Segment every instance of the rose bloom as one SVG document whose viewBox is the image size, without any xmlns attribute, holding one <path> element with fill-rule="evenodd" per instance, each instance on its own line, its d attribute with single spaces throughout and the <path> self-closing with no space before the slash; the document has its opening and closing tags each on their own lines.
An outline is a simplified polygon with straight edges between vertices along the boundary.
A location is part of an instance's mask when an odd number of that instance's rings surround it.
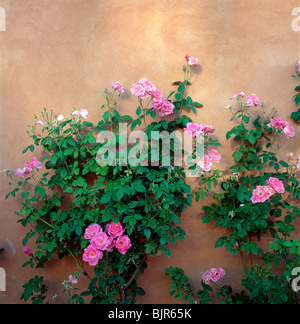
<svg viewBox="0 0 300 324">
<path fill-rule="evenodd" d="M 143 78 L 138 82 L 143 86 L 145 90 L 148 94 L 153 94 L 151 93 L 155 92 L 156 88 L 153 83 L 146 79 L 147 78 Z"/>
<path fill-rule="evenodd" d="M 259 99 L 256 94 L 251 94 L 253 95 L 248 96 L 246 102 L 246 103 L 248 107 L 252 106 L 256 106 L 255 107 L 259 105 L 260 103 Z"/>
<path fill-rule="evenodd" d="M 59 115 L 57 118 L 58 121 L 61 121 L 65 118 L 64 115 Z"/>
<path fill-rule="evenodd" d="M 254 188 L 253 194 L 251 198 L 252 203 L 255 203 L 264 202 L 270 198 L 268 191 L 265 186 L 257 186 L 255 190 Z"/>
<path fill-rule="evenodd" d="M 171 115 L 173 112 L 175 107 L 169 100 L 165 99 L 162 99 L 159 104 L 156 106 L 156 110 L 160 110 L 158 112 L 158 116 L 161 117 Z"/>
<path fill-rule="evenodd" d="M 217 163 L 219 163 L 221 159 L 221 155 L 216 149 L 212 149 L 208 154 L 210 158 L 211 158 Z"/>
<path fill-rule="evenodd" d="M 131 90 L 132 94 L 142 99 L 146 98 L 147 96 L 148 98 L 148 95 L 142 83 L 138 82 L 137 81 L 134 85 L 133 83 Z"/>
<path fill-rule="evenodd" d="M 77 284 L 78 282 L 78 280 L 77 279 L 72 276 L 74 275 L 69 275 L 69 281 L 73 284 Z"/>
<path fill-rule="evenodd" d="M 212 268 L 210 271 L 210 278 L 213 282 L 217 282 L 219 280 L 224 277 L 225 273 L 225 271 L 221 268 Z"/>
<path fill-rule="evenodd" d="M 213 163 L 212 157 L 211 159 L 208 155 L 204 155 L 204 156 L 198 163 L 198 164 L 203 170 L 207 172 L 210 171 Z"/>
<path fill-rule="evenodd" d="M 184 128 L 184 130 L 187 134 L 188 135 L 194 137 L 198 134 L 203 133 L 203 132 L 200 127 L 200 125 L 196 123 L 190 123 L 192 122 L 188 123 L 187 124 L 186 128 Z"/>
<path fill-rule="evenodd" d="M 293 127 L 289 125 L 287 125 L 283 130 L 284 133 L 288 139 L 295 136 L 295 131 Z"/>
<path fill-rule="evenodd" d="M 214 131 L 212 126 L 210 125 L 206 125 L 200 124 L 200 128 L 203 132 L 213 134 L 215 134 L 215 131 Z"/>
<path fill-rule="evenodd" d="M 93 246 L 98 249 L 104 251 L 111 243 L 111 242 L 108 237 L 106 233 L 102 232 L 103 233 L 99 233 L 95 235 L 94 235 L 90 242 L 92 246 Z"/>
<path fill-rule="evenodd" d="M 115 246 L 122 255 L 126 254 L 127 250 L 132 246 L 131 243 L 130 238 L 126 235 L 122 235 L 124 236 L 119 236 L 115 242 Z"/>
<path fill-rule="evenodd" d="M 84 250 L 83 259 L 83 261 L 88 262 L 90 266 L 96 266 L 99 260 L 102 259 L 103 255 L 103 252 L 95 248 L 94 246 L 90 245 Z"/>
<path fill-rule="evenodd" d="M 119 81 L 115 81 L 117 82 L 112 82 L 112 87 L 113 89 L 118 91 L 118 92 L 122 94 L 123 92 L 124 94 L 124 89 L 122 85 Z"/>
<path fill-rule="evenodd" d="M 32 257 L 33 255 L 28 247 L 24 247 L 23 252 L 29 256 Z"/>
<path fill-rule="evenodd" d="M 285 188 L 283 182 L 279 180 L 280 179 L 274 177 L 270 177 L 268 181 L 267 179 L 267 184 L 272 187 L 275 191 L 279 193 L 283 193 L 285 192 Z"/>
<path fill-rule="evenodd" d="M 281 130 L 284 130 L 285 127 L 289 125 L 289 123 L 288 122 L 283 120 L 281 117 L 276 116 L 272 119 L 271 119 L 269 124 L 268 125 L 269 127 Z"/>
<path fill-rule="evenodd" d="M 296 66 L 297 72 L 300 72 L 300 61 L 297 61 Z"/>
<path fill-rule="evenodd" d="M 198 66 L 198 59 L 197 58 L 189 57 L 188 58 L 188 65 L 190 66 L 194 66 L 194 67 Z"/>
<path fill-rule="evenodd" d="M 122 235 L 123 234 L 125 230 L 122 226 L 120 222 L 116 223 L 112 222 L 113 223 L 107 224 L 106 228 L 106 232 L 113 238 L 115 238 Z"/>
<path fill-rule="evenodd" d="M 33 169 L 27 169 L 26 167 L 22 169 L 20 168 L 16 169 L 15 171 L 15 175 L 18 176 L 25 178 L 26 178 L 31 174 L 32 170 Z"/>
<path fill-rule="evenodd" d="M 103 231 L 100 225 L 99 225 L 95 223 L 96 224 L 92 224 L 87 227 L 85 231 L 84 238 L 88 240 L 91 240 L 95 235 L 103 232 Z"/>
<path fill-rule="evenodd" d="M 202 276 L 203 282 L 208 285 L 210 284 L 211 277 L 209 276 L 211 276 L 211 272 L 209 271 L 205 272 Z"/>
</svg>

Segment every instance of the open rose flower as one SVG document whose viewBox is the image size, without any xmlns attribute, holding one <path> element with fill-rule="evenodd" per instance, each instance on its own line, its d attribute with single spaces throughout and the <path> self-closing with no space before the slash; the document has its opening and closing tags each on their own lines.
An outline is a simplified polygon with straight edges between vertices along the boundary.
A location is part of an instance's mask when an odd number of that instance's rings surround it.
<svg viewBox="0 0 300 324">
<path fill-rule="evenodd" d="M 225 276 L 225 272 L 224 269 L 220 268 L 210 268 L 212 269 L 208 271 L 203 274 L 202 277 L 204 283 L 209 285 L 210 283 L 210 281 L 217 282 Z"/>
<path fill-rule="evenodd" d="M 105 251 L 107 247 L 111 244 L 111 242 L 108 237 L 106 233 L 102 232 L 103 233 L 98 233 L 95 235 L 93 237 L 90 241 L 91 245 L 95 247 L 95 248 L 100 250 Z"/>
<path fill-rule="evenodd" d="M 266 186 L 257 186 L 255 190 L 254 188 L 253 194 L 251 198 L 252 203 L 260 203 L 264 202 L 270 198 L 270 193 L 268 189 L 266 189 Z"/>
<path fill-rule="evenodd" d="M 124 255 L 125 253 L 126 255 L 127 250 L 132 246 L 131 243 L 130 238 L 126 235 L 122 235 L 124 236 L 119 236 L 115 242 L 115 246 L 120 253 Z"/>
<path fill-rule="evenodd" d="M 197 58 L 189 57 L 188 58 L 188 65 L 192 67 L 197 67 L 198 65 L 198 60 Z"/>
<path fill-rule="evenodd" d="M 211 158 L 217 163 L 219 163 L 221 159 L 221 155 L 216 149 L 212 149 L 208 154 L 210 158 Z"/>
<path fill-rule="evenodd" d="M 162 99 L 157 103 L 156 104 L 154 108 L 156 110 L 158 110 L 157 116 L 162 117 L 170 115 L 174 112 L 175 107 L 170 101 L 166 99 Z"/>
<path fill-rule="evenodd" d="M 99 250 L 95 247 L 93 245 L 89 245 L 84 251 L 83 257 L 83 261 L 88 262 L 90 266 L 96 266 L 99 260 L 103 258 L 103 252 Z"/>
<path fill-rule="evenodd" d="M 246 105 L 249 107 L 253 106 L 257 107 L 260 103 L 259 99 L 256 94 L 251 94 L 253 95 L 248 96 L 246 101 Z"/>
<path fill-rule="evenodd" d="M 115 238 L 122 235 L 124 233 L 125 229 L 123 227 L 120 222 L 116 223 L 112 222 L 106 226 L 106 232 L 113 238 Z"/>
<path fill-rule="evenodd" d="M 218 281 L 225 276 L 225 271 L 221 268 L 212 268 L 210 271 L 210 278 L 213 282 L 217 282 Z"/>
<path fill-rule="evenodd" d="M 285 193 L 285 188 L 283 182 L 279 180 L 280 179 L 274 177 L 270 177 L 267 181 L 267 184 L 273 188 L 276 192 L 281 193 Z"/>
<path fill-rule="evenodd" d="M 210 171 L 212 166 L 213 162 L 212 158 L 207 155 L 204 155 L 202 159 L 198 162 L 198 164 L 203 170 L 207 172 Z"/>
<path fill-rule="evenodd" d="M 103 232 L 103 231 L 100 225 L 99 225 L 95 223 L 96 224 L 92 224 L 87 227 L 84 234 L 84 238 L 87 240 L 91 240 L 95 235 Z"/>
<path fill-rule="evenodd" d="M 189 124 L 188 122 L 186 128 L 184 128 L 184 132 L 185 131 L 187 135 L 194 137 L 198 134 L 204 133 L 203 132 L 199 124 L 190 122 Z"/>
<path fill-rule="evenodd" d="M 295 136 L 295 131 L 293 127 L 289 125 L 287 125 L 283 130 L 284 133 L 287 138 L 288 139 Z"/>
<path fill-rule="evenodd" d="M 148 92 L 147 94 L 146 90 L 141 82 L 136 82 L 136 83 L 132 85 L 131 89 L 131 93 L 136 96 L 142 99 L 147 98 L 148 96 Z"/>
<path fill-rule="evenodd" d="M 124 89 L 122 85 L 119 81 L 115 81 L 117 82 L 112 82 L 112 87 L 113 89 L 118 91 L 118 92 L 122 94 L 123 92 L 124 94 Z"/>
</svg>

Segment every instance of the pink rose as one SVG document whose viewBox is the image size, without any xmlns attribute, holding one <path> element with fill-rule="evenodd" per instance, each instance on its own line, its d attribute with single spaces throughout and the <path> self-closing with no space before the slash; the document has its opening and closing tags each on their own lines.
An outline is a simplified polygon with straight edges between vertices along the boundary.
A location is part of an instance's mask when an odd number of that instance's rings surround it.
<svg viewBox="0 0 300 324">
<path fill-rule="evenodd" d="M 103 258 L 103 252 L 95 248 L 94 246 L 90 245 L 84 250 L 83 259 L 83 261 L 88 262 L 90 266 L 96 266 L 99 260 Z"/>
<path fill-rule="evenodd" d="M 95 223 L 96 224 L 92 224 L 87 227 L 85 231 L 84 238 L 87 240 L 91 240 L 95 235 L 103 232 L 103 231 L 100 225 L 99 225 Z"/>
<path fill-rule="evenodd" d="M 146 79 L 147 78 L 143 78 L 138 82 L 141 83 L 147 93 L 152 95 L 152 93 L 156 91 L 156 88 L 153 83 Z"/>
<path fill-rule="evenodd" d="M 295 136 L 295 131 L 293 127 L 289 125 L 287 125 L 283 130 L 284 133 L 288 139 Z"/>
<path fill-rule="evenodd" d="M 203 282 L 208 285 L 210 284 L 211 277 L 211 273 L 212 272 L 209 271 L 205 272 L 202 276 Z"/>
<path fill-rule="evenodd" d="M 102 232 L 103 233 L 98 233 L 94 235 L 92 239 L 90 241 L 91 245 L 100 250 L 104 251 L 111 243 L 111 242 L 108 237 L 106 233 Z"/>
<path fill-rule="evenodd" d="M 198 60 L 197 58 L 189 57 L 188 58 L 188 65 L 194 67 L 198 66 Z"/>
<path fill-rule="evenodd" d="M 25 247 L 23 250 L 24 253 L 31 257 L 33 256 L 33 255 L 28 247 Z"/>
<path fill-rule="evenodd" d="M 296 66 L 297 73 L 298 72 L 300 72 L 300 61 L 297 61 Z"/>
<path fill-rule="evenodd" d="M 210 158 L 211 158 L 217 163 L 219 163 L 221 159 L 221 155 L 216 149 L 212 149 L 208 154 Z"/>
<path fill-rule="evenodd" d="M 206 125 L 200 124 L 200 127 L 201 131 L 205 132 L 206 133 L 215 134 L 215 131 L 214 131 L 212 126 L 210 125 Z"/>
<path fill-rule="evenodd" d="M 213 163 L 212 157 L 211 159 L 208 155 L 204 155 L 204 156 L 198 163 L 198 164 L 203 170 L 207 172 L 210 171 Z"/>
<path fill-rule="evenodd" d="M 255 190 L 254 188 L 253 194 L 251 198 L 252 203 L 257 203 L 264 202 L 270 198 L 270 196 L 268 190 L 265 186 L 257 186 Z"/>
<path fill-rule="evenodd" d="M 42 167 L 42 163 L 38 161 L 36 157 L 33 157 L 31 163 L 31 167 L 34 168 L 40 169 Z"/>
<path fill-rule="evenodd" d="M 69 280 L 71 283 L 76 285 L 78 282 L 78 281 L 73 275 L 69 275 Z"/>
<path fill-rule="evenodd" d="M 187 124 L 186 128 L 184 128 L 184 130 L 187 134 L 188 135 L 194 137 L 198 134 L 203 133 L 203 131 L 201 129 L 200 125 L 199 125 L 196 123 L 191 123 L 191 122 Z"/>
<path fill-rule="evenodd" d="M 116 223 L 112 222 L 113 223 L 107 224 L 106 228 L 106 232 L 112 237 L 115 238 L 122 235 L 123 234 L 125 230 L 122 226 L 120 222 Z"/>
<path fill-rule="evenodd" d="M 272 187 L 275 191 L 279 193 L 283 193 L 285 192 L 285 188 L 283 182 L 279 180 L 280 179 L 274 177 L 270 177 L 268 181 L 267 179 L 267 184 Z"/>
<path fill-rule="evenodd" d="M 281 130 L 283 131 L 285 127 L 289 125 L 290 124 L 286 121 L 285 121 L 281 118 L 277 116 L 276 116 L 272 119 L 271 119 L 269 124 L 268 125 L 269 127 Z"/>
<path fill-rule="evenodd" d="M 122 94 L 123 92 L 124 94 L 124 89 L 122 85 L 119 81 L 115 81 L 117 82 L 112 82 L 112 87 L 113 89 L 118 91 L 118 92 Z"/>
<path fill-rule="evenodd" d="M 253 94 L 249 96 L 248 95 L 246 102 L 246 103 L 248 107 L 255 106 L 255 107 L 259 105 L 260 103 L 259 98 L 255 95 L 257 94 Z"/>
<path fill-rule="evenodd" d="M 169 100 L 165 99 L 163 99 L 156 108 L 156 109 L 160 111 L 158 111 L 158 116 L 160 117 L 167 116 L 172 114 L 175 108 L 175 107 Z"/>
<path fill-rule="evenodd" d="M 126 254 L 127 250 L 132 246 L 131 243 L 130 238 L 126 235 L 122 235 L 124 236 L 119 236 L 115 242 L 115 246 L 122 255 Z"/>
<path fill-rule="evenodd" d="M 210 271 L 210 278 L 213 282 L 217 282 L 219 280 L 224 277 L 225 273 L 225 271 L 221 268 L 212 268 Z"/>
<path fill-rule="evenodd" d="M 19 168 L 15 170 L 15 175 L 20 177 L 27 178 L 30 174 L 32 170 L 27 170 L 26 168 L 20 169 L 22 168 Z"/>
<path fill-rule="evenodd" d="M 142 99 L 146 98 L 147 96 L 148 98 L 148 95 L 142 83 L 138 82 L 137 81 L 134 85 L 133 83 L 131 90 L 132 94 Z"/>
</svg>

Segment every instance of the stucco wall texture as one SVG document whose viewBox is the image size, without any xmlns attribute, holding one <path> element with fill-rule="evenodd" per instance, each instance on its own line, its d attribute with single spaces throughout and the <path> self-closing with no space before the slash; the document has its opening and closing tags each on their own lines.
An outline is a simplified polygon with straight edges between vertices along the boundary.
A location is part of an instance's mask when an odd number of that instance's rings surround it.
<svg viewBox="0 0 300 324">
<path fill-rule="evenodd" d="M 295 62 L 299 59 L 300 33 L 292 29 L 292 9 L 299 6 L 299 0 L 126 0 L 0 0 L 0 7 L 4 8 L 6 15 L 6 31 L 0 31 L 0 99 L 1 115 L 0 142 L 1 154 L 0 169 L 16 169 L 32 156 L 20 154 L 30 142 L 25 133 L 28 125 L 32 124 L 34 114 L 39 115 L 43 108 L 53 109 L 55 113 L 68 115 L 73 109 L 88 108 L 90 120 L 95 121 L 101 113 L 100 108 L 104 102 L 103 89 L 110 87 L 112 81 L 120 81 L 128 91 L 133 83 L 143 77 L 149 78 L 165 95 L 171 91 L 171 82 L 182 79 L 182 67 L 186 54 L 200 59 L 201 71 L 195 75 L 189 95 L 204 106 L 193 119 L 197 122 L 215 126 L 217 137 L 224 146 L 219 149 L 223 156 L 220 167 L 226 169 L 232 162 L 232 144 L 226 141 L 225 135 L 231 126 L 229 114 L 224 108 L 229 102 L 228 97 L 238 92 L 256 93 L 265 104 L 267 109 L 277 108 L 281 117 L 290 121 L 296 130 L 296 136 L 290 140 L 282 139 L 279 155 L 285 159 L 287 153 L 293 152 L 300 157 L 299 139 L 300 135 L 299 128 L 290 118 L 291 113 L 297 109 L 292 99 L 296 84 L 293 77 Z M 238 289 L 243 271 L 239 256 L 230 256 L 223 248 L 214 249 L 215 241 L 226 232 L 215 228 L 213 224 L 203 225 L 201 221 L 202 203 L 198 202 L 188 209 L 182 217 L 182 226 L 187 233 L 186 241 L 177 243 L 172 249 L 173 254 L 171 258 L 164 256 L 149 259 L 149 266 L 139 280 L 147 295 L 138 298 L 138 303 L 176 303 L 170 295 L 170 282 L 164 274 L 165 267 L 176 266 L 183 268 L 195 287 L 199 287 L 202 273 L 212 267 L 223 267 L 227 273 L 222 282 Z M 10 189 L 6 176 L 0 176 L 0 247 L 5 249 L 0 256 L 0 266 L 6 271 L 6 292 L 0 292 L 0 303 L 19 303 L 23 285 L 35 274 L 30 268 L 21 269 L 21 265 L 27 260 L 21 242 L 27 231 L 18 223 L 15 213 L 19 208 L 20 198 L 3 200 Z M 43 272 L 51 293 L 60 295 L 55 304 L 66 300 L 61 283 L 78 270 L 72 260 L 65 259 L 59 263 L 55 260 L 51 261 Z M 128 94 L 121 102 L 120 109 L 127 114 L 133 114 L 137 106 L 137 99 Z M 83 288 L 89 283 L 82 277 L 80 284 Z M 193 179 L 189 181 L 195 191 L 197 185 Z M 298 235 L 300 226 L 298 221 Z"/>
</svg>

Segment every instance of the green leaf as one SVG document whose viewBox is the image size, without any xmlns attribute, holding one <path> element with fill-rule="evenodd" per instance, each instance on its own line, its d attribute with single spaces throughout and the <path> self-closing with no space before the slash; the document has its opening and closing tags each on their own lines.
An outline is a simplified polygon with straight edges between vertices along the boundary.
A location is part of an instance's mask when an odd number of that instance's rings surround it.
<svg viewBox="0 0 300 324">
<path fill-rule="evenodd" d="M 233 155 L 234 161 L 237 163 L 240 161 L 242 156 L 240 152 L 238 151 L 236 151 Z"/>
<path fill-rule="evenodd" d="M 111 193 L 105 193 L 101 198 L 101 204 L 105 204 L 109 202 L 111 199 Z"/>
</svg>

